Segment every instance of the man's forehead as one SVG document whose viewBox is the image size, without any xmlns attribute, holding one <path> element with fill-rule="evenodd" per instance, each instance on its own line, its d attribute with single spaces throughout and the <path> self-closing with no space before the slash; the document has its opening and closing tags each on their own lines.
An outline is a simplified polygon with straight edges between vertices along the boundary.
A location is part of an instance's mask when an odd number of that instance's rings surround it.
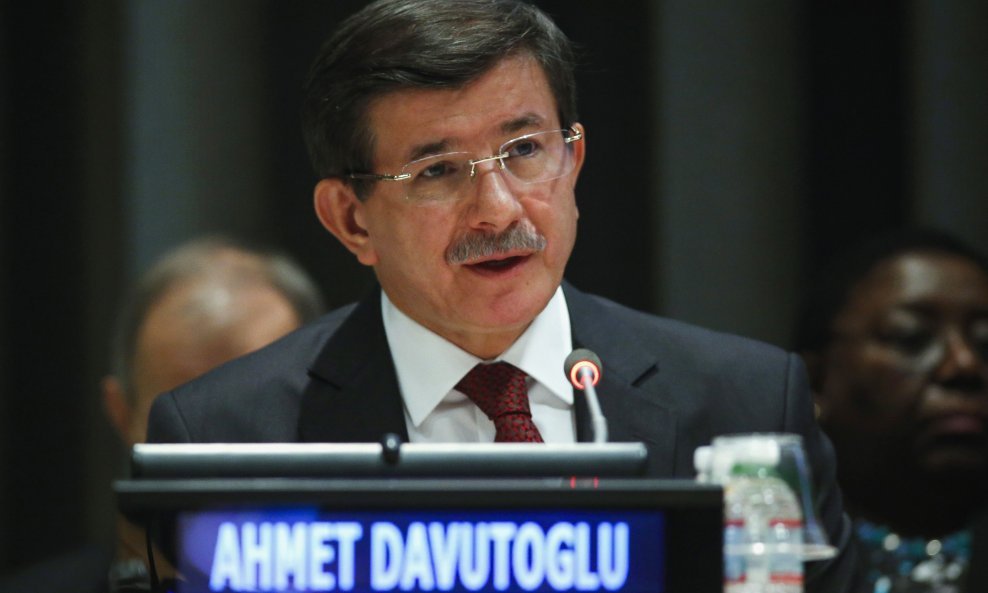
<svg viewBox="0 0 988 593">
<path fill-rule="evenodd" d="M 404 163 L 424 155 L 461 149 L 465 143 L 493 140 L 495 136 L 505 140 L 512 135 L 519 135 L 551 126 L 559 128 L 556 102 L 542 68 L 535 60 L 525 56 L 504 59 L 476 80 L 461 88 L 451 89 L 405 89 L 386 94 L 373 101 L 368 112 L 368 120 L 376 143 L 375 155 L 379 157 L 387 155 L 393 159 L 405 158 Z"/>
<path fill-rule="evenodd" d="M 461 145 L 464 139 L 447 136 L 437 140 L 428 140 L 411 146 L 403 156 L 408 161 L 413 161 L 431 154 L 435 154 L 457 150 Z M 502 136 L 528 133 L 533 130 L 544 128 L 546 118 L 541 115 L 530 112 L 503 122 L 495 127 L 498 134 Z"/>
</svg>

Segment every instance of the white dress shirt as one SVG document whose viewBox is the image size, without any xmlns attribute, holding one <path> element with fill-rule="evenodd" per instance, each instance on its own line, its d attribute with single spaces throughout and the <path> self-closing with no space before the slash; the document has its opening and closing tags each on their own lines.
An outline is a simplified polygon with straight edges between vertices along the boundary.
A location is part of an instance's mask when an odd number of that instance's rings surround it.
<svg viewBox="0 0 988 593">
<path fill-rule="evenodd" d="M 528 374 L 528 393 L 534 421 L 546 443 L 568 443 L 576 440 L 573 388 L 563 372 L 563 362 L 572 350 L 570 319 L 561 286 L 543 310 L 523 333 L 502 355 L 491 361 L 483 361 L 422 326 L 399 310 L 382 291 L 382 311 L 384 326 L 404 404 L 405 419 L 411 442 L 493 442 L 496 432 L 493 422 L 465 395 L 453 388 L 477 363 L 500 361 L 511 363 Z"/>
</svg>

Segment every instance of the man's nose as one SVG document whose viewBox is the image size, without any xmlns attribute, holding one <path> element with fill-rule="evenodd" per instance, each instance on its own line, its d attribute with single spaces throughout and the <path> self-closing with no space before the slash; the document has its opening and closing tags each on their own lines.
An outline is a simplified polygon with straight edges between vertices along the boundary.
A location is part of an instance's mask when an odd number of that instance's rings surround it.
<svg viewBox="0 0 988 593">
<path fill-rule="evenodd" d="M 471 181 L 473 195 L 470 199 L 470 223 L 472 227 L 498 231 L 504 229 L 521 218 L 524 210 L 520 202 L 510 186 L 508 178 L 509 173 L 504 167 L 501 160 L 494 158 L 476 162 L 474 175 Z"/>
</svg>

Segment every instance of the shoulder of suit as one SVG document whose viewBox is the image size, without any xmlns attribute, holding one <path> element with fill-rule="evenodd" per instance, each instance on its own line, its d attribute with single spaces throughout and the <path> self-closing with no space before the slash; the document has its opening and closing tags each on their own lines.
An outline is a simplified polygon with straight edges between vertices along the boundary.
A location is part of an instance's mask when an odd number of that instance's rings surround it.
<svg viewBox="0 0 988 593">
<path fill-rule="evenodd" d="M 191 390 L 211 391 L 219 387 L 228 388 L 242 385 L 260 387 L 267 382 L 278 382 L 304 378 L 312 362 L 322 347 L 352 311 L 355 305 L 351 304 L 332 311 L 264 347 L 226 363 L 177 389 L 176 392 Z"/>
<path fill-rule="evenodd" d="M 596 308 L 595 313 L 605 318 L 608 330 L 631 337 L 635 345 L 655 351 L 660 360 L 685 356 L 701 359 L 736 360 L 761 360 L 781 362 L 788 358 L 788 353 L 780 347 L 755 339 L 702 327 L 630 308 L 600 296 L 581 293 L 582 298 L 587 299 L 587 307 Z"/>
</svg>

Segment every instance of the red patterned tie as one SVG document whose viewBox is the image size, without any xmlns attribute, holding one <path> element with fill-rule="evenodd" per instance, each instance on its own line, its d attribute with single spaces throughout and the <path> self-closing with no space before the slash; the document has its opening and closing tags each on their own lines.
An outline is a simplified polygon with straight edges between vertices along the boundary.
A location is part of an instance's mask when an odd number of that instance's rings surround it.
<svg viewBox="0 0 988 593">
<path fill-rule="evenodd" d="M 469 397 L 494 423 L 496 430 L 495 442 L 544 442 L 532 418 L 528 398 L 526 380 L 527 376 L 523 371 L 508 363 L 499 362 L 491 364 L 478 364 L 456 385 L 456 389 Z"/>
</svg>

